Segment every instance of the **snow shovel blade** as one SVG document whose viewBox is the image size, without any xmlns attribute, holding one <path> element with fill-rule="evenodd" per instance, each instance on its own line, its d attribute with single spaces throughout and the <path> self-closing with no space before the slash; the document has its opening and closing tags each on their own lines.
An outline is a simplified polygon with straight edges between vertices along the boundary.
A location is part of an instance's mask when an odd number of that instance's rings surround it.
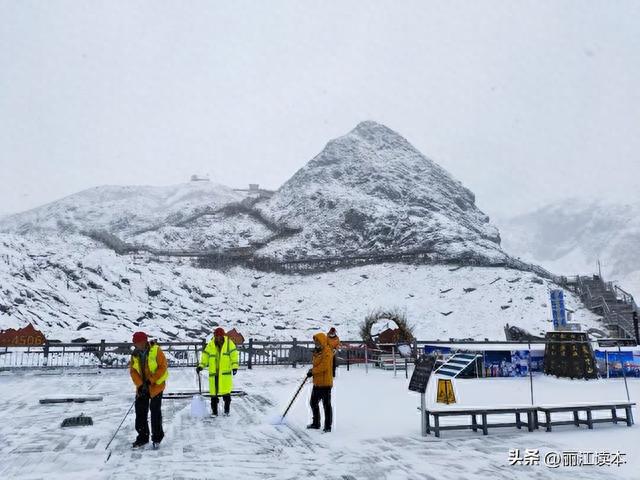
<svg viewBox="0 0 640 480">
<path fill-rule="evenodd" d="M 201 418 L 207 416 L 207 403 L 202 395 L 193 395 L 191 402 L 191 408 L 190 412 L 192 417 L 197 418 Z"/>
<path fill-rule="evenodd" d="M 65 418 L 61 424 L 61 428 L 80 426 L 88 426 L 93 425 L 92 417 L 88 417 L 81 414 L 80 416 Z"/>
</svg>

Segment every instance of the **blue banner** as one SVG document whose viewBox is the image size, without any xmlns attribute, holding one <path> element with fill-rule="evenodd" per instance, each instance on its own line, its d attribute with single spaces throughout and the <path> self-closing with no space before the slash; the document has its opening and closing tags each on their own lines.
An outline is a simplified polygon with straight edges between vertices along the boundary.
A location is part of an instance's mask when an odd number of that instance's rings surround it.
<svg viewBox="0 0 640 480">
<path fill-rule="evenodd" d="M 556 290 L 550 290 L 550 298 L 552 314 L 554 329 L 557 330 L 561 327 L 565 327 L 567 322 L 566 319 L 566 312 L 564 302 L 564 297 L 563 290 L 558 289 Z"/>
</svg>

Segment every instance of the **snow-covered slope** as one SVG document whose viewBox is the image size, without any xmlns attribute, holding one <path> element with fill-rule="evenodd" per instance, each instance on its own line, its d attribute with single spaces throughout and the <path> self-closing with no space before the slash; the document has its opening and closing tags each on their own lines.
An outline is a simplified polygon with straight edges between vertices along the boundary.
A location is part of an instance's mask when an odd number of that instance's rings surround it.
<svg viewBox="0 0 640 480">
<path fill-rule="evenodd" d="M 381 308 L 398 308 L 405 311 L 420 339 L 476 338 L 504 339 L 504 323 L 522 327 L 538 334 L 549 328 L 548 281 L 537 278 L 534 274 L 500 268 L 479 267 L 455 269 L 449 266 L 374 265 L 310 276 L 267 274 L 239 268 L 225 272 L 195 268 L 187 263 L 159 263 L 137 256 L 120 256 L 81 237 L 69 237 L 43 243 L 15 236 L 0 235 L 0 328 L 23 326 L 30 321 L 49 337 L 68 341 L 76 339 L 124 341 L 128 339 L 132 331 L 143 329 L 162 339 L 200 339 L 216 325 L 235 327 L 248 337 L 273 339 L 308 338 L 312 332 L 336 325 L 343 338 L 358 338 L 359 324 L 370 311 Z M 577 311 L 575 319 L 588 327 L 598 327 L 597 317 L 582 309 L 576 297 L 568 293 L 567 306 Z"/>
<path fill-rule="evenodd" d="M 125 236 L 122 238 L 130 243 L 146 245 L 158 249 L 166 249 L 171 250 L 184 249 L 197 251 L 223 249 L 248 246 L 252 243 L 264 242 L 274 233 L 269 228 L 247 214 L 228 215 L 222 212 L 217 212 L 200 216 L 194 220 L 176 225 L 164 225 L 156 229 Z"/>
<path fill-rule="evenodd" d="M 503 244 L 506 250 L 527 260 L 540 264 L 553 271 L 562 272 L 568 275 L 580 273 L 597 273 L 597 261 L 600 260 L 602 271 L 606 279 L 618 281 L 624 289 L 628 289 L 640 299 L 640 204 L 619 204 L 573 199 L 548 205 L 536 211 L 507 220 L 502 224 Z"/>
<path fill-rule="evenodd" d="M 285 183 L 267 203 L 258 205 L 267 215 L 281 222 L 303 228 L 301 233 L 272 243 L 261 250 L 260 254 L 293 257 L 332 255 L 343 252 L 376 252 L 426 250 L 445 258 L 472 256 L 493 260 L 503 258 L 498 230 L 489 223 L 489 218 L 476 207 L 474 195 L 443 169 L 418 151 L 402 137 L 383 125 L 367 120 L 346 135 L 329 142 L 323 151 Z"/>
<path fill-rule="evenodd" d="M 23 234 L 60 232 L 69 233 L 87 230 L 105 230 L 114 234 L 131 234 L 139 230 L 151 228 L 158 225 L 177 222 L 203 209 L 215 209 L 232 202 L 241 201 L 245 196 L 223 185 L 206 182 L 191 182 L 189 183 L 163 187 L 141 186 L 102 186 L 89 189 L 29 211 L 9 216 L 0 222 L 0 231 Z"/>
</svg>

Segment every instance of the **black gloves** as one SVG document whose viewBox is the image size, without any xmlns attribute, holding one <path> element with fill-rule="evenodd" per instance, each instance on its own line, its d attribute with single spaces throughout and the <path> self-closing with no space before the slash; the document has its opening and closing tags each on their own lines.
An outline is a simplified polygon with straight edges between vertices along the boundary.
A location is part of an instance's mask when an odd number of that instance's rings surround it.
<svg viewBox="0 0 640 480">
<path fill-rule="evenodd" d="M 309 378 L 313 376 L 313 374 L 312 369 L 309 369 L 307 373 L 307 378 Z"/>
<path fill-rule="evenodd" d="M 237 369 L 233 369 L 232 372 L 233 375 L 235 376 L 237 373 Z"/>
<path fill-rule="evenodd" d="M 198 365 L 196 368 L 197 373 L 200 373 L 203 369 L 202 367 Z"/>
<path fill-rule="evenodd" d="M 138 387 L 138 395 L 143 396 L 145 396 L 149 394 L 149 385 L 148 381 Z"/>
</svg>

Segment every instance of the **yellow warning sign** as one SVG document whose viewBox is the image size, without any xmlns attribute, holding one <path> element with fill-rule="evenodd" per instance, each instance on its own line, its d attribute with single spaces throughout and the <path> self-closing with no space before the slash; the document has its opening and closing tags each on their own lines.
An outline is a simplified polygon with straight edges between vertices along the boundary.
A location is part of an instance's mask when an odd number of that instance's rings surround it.
<svg viewBox="0 0 640 480">
<path fill-rule="evenodd" d="M 438 379 L 437 392 L 437 402 L 440 403 L 451 404 L 456 402 L 455 394 L 453 388 L 451 379 Z"/>
</svg>

